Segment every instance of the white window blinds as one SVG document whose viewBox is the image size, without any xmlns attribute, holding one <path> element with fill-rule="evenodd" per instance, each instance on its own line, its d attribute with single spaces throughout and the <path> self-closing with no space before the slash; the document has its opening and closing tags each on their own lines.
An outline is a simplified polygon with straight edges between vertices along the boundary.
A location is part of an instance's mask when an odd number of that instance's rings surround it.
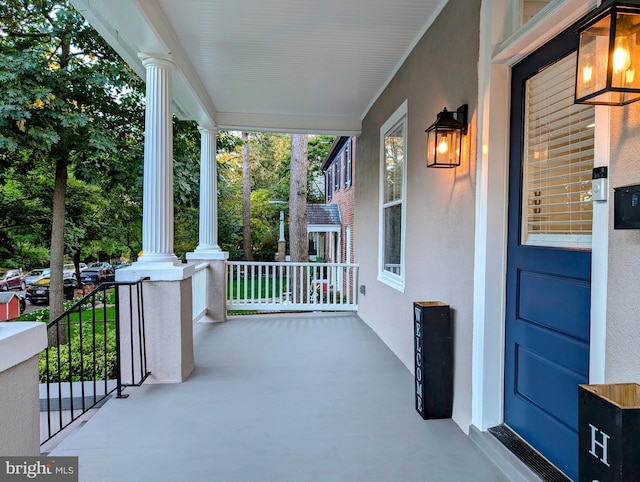
<svg viewBox="0 0 640 482">
<path fill-rule="evenodd" d="M 594 154 L 594 141 L 595 111 L 593 105 L 574 105 L 574 92 L 576 57 L 575 52 L 543 70 L 527 81 L 525 102 L 522 235 L 522 244 L 576 248 L 590 248 L 592 219 L 591 182 Z"/>
</svg>

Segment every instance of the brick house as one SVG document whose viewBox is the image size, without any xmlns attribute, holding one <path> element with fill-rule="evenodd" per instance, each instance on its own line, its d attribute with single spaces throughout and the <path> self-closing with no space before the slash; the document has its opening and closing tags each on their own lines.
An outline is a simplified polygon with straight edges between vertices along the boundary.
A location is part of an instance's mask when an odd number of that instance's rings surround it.
<svg viewBox="0 0 640 482">
<path fill-rule="evenodd" d="M 330 205 L 337 205 L 342 220 L 340 236 L 341 240 L 337 262 L 354 262 L 354 219 L 355 197 L 354 181 L 355 167 L 355 136 L 341 136 L 336 138 L 322 164 L 322 168 L 325 178 L 325 202 Z"/>
</svg>

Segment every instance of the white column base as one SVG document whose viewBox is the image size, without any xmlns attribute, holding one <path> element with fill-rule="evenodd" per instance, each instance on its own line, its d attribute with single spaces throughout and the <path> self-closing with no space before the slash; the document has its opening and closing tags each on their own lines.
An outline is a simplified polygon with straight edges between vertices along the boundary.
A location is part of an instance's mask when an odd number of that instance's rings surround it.
<svg viewBox="0 0 640 482">
<path fill-rule="evenodd" d="M 186 259 L 194 263 L 207 261 L 214 260 L 224 260 L 226 261 L 229 257 L 229 253 L 214 248 L 204 248 L 200 249 L 198 246 L 194 252 L 190 252 L 186 253 Z"/>
<path fill-rule="evenodd" d="M 181 263 L 175 264 L 168 262 L 144 262 L 136 261 L 130 266 L 116 270 L 116 281 L 121 282 L 133 282 L 143 278 L 148 278 L 152 281 L 178 281 L 192 277 L 195 272 L 195 267 L 191 264 L 187 264 Z"/>
<path fill-rule="evenodd" d="M 192 299 L 191 278 L 195 272 L 195 266 L 191 264 L 172 265 L 163 263 L 144 263 L 136 262 L 132 266 L 116 270 L 116 282 L 135 282 L 142 278 L 149 278 L 143 284 L 145 330 L 146 334 L 147 369 L 152 373 L 147 380 L 152 383 L 178 383 L 187 379 L 194 368 L 194 360 L 192 322 Z M 127 287 L 121 287 L 120 292 L 121 309 L 120 314 L 122 331 L 121 338 L 123 365 L 125 369 L 131 366 L 130 339 L 133 335 L 136 348 L 138 341 L 136 333 L 132 335 L 128 330 L 130 319 L 130 301 Z M 130 382 L 126 371 L 123 374 L 123 382 Z M 133 354 L 137 367 L 139 353 Z M 138 310 L 133 309 L 134 317 Z"/>
<path fill-rule="evenodd" d="M 178 265 L 182 262 L 173 254 L 152 254 L 144 254 L 138 258 L 137 263 L 148 265 L 149 264 L 154 264 L 158 263 L 165 264 Z"/>
<path fill-rule="evenodd" d="M 147 369 L 151 374 L 145 383 L 180 383 L 188 378 L 195 366 L 193 345 L 192 300 L 191 279 L 165 281 L 144 281 L 143 286 L 144 313 Z M 135 289 L 132 293 L 134 300 L 130 299 L 128 287 L 123 286 L 119 288 L 120 303 L 122 371 L 122 379 L 124 383 L 139 382 L 141 370 L 137 316 Z M 132 356 L 136 372 L 134 381 L 131 376 Z M 131 313 L 133 313 L 133 333 L 130 329 Z M 135 351 L 131 353 L 131 338 Z M 129 309 L 133 301 L 134 309 Z"/>
</svg>

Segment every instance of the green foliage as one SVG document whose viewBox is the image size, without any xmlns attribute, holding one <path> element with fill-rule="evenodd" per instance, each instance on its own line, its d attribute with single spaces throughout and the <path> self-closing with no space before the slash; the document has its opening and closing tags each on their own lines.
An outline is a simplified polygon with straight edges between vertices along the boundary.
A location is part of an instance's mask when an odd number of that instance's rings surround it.
<svg viewBox="0 0 640 482">
<path fill-rule="evenodd" d="M 107 324 L 108 328 L 105 336 L 102 324 L 86 321 L 81 323 L 82 336 L 80 336 L 80 329 L 76 328 L 72 334 L 69 344 L 56 347 L 50 347 L 39 355 L 39 377 L 41 383 L 64 381 L 85 381 L 111 379 L 116 379 L 117 373 L 116 338 L 113 323 Z"/>
<path fill-rule="evenodd" d="M 14 320 L 16 321 L 41 321 L 46 322 L 49 320 L 50 312 L 49 307 L 44 307 L 28 313 L 23 314 L 19 317 Z M 76 302 L 72 300 L 65 303 L 64 306 L 64 310 L 71 308 Z"/>
<path fill-rule="evenodd" d="M 28 269 L 50 265 L 51 256 L 60 261 L 64 255 L 76 261 L 124 257 L 134 261 L 141 248 L 144 115 L 144 83 L 84 20 L 68 1 L 40 0 L 4 0 L 0 5 L 0 173 L 0 264 Z M 267 204 L 270 199 L 288 200 L 289 188 L 290 136 L 286 134 L 252 133 L 250 137 L 252 174 L 252 245 L 257 257 L 270 258 L 277 241 L 279 208 Z M 174 171 L 175 253 L 181 257 L 198 245 L 200 135 L 195 122 L 174 119 Z M 222 249 L 234 253 L 241 247 L 242 208 L 241 187 L 242 183 L 241 140 L 235 132 L 219 131 L 217 135 L 219 242 Z M 309 143 L 309 202 L 321 202 L 323 184 L 319 167 L 333 140 L 333 136 L 313 136 Z M 65 167 L 59 174 L 66 181 L 65 218 L 63 225 L 52 226 L 56 166 Z M 64 232 L 64 252 L 55 244 L 51 244 L 52 234 Z"/>
<path fill-rule="evenodd" d="M 308 157 L 309 161 L 308 178 L 308 192 L 307 199 L 309 203 L 324 203 L 324 175 L 321 168 L 322 164 L 335 140 L 335 136 L 318 135 L 310 137 L 308 143 Z"/>
<path fill-rule="evenodd" d="M 197 207 L 193 206 L 185 206 L 175 211 L 175 216 L 174 225 L 175 229 L 174 244 L 174 251 L 177 257 L 184 260 L 187 252 L 193 252 L 198 243 L 199 224 L 199 211 Z"/>
</svg>

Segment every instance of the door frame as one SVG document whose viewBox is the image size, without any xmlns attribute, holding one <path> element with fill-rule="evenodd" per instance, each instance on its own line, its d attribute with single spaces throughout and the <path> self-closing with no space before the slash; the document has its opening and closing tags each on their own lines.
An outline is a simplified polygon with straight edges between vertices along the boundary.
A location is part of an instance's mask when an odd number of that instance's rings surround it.
<svg viewBox="0 0 640 482">
<path fill-rule="evenodd" d="M 479 69 L 478 129 L 475 266 L 474 273 L 474 314 L 471 424 L 482 432 L 503 422 L 506 276 L 510 95 L 511 67 L 578 20 L 597 4 L 597 0 L 552 0 L 537 19 L 527 24 L 504 42 L 499 43 L 505 24 L 514 26 L 513 4 L 519 0 L 483 0 L 481 10 Z M 609 202 L 594 203 L 593 218 L 591 308 L 590 383 L 604 383 L 606 336 L 606 304 L 608 248 Z M 609 166 L 609 106 L 596 106 L 595 149 L 595 166 Z"/>
</svg>

